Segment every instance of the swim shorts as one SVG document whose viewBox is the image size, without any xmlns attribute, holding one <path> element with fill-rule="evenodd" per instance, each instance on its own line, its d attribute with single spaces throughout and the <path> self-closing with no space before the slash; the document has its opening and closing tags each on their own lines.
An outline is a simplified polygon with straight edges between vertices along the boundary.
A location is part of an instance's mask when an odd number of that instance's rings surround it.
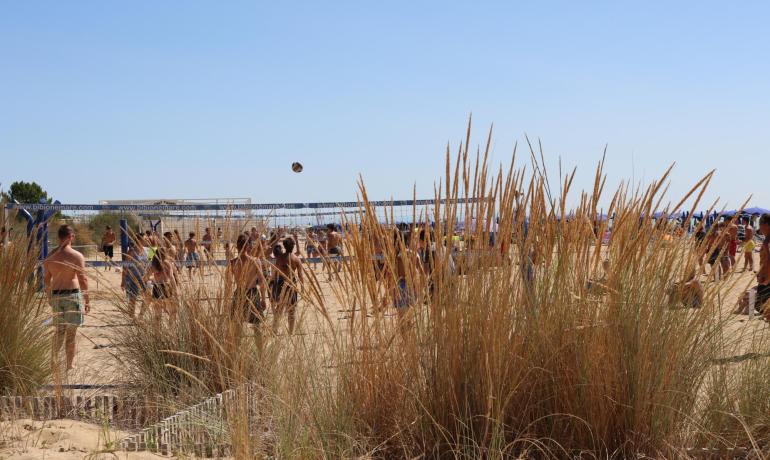
<svg viewBox="0 0 770 460">
<path fill-rule="evenodd" d="M 340 247 L 334 247 L 329 249 L 329 254 L 332 255 L 338 255 L 338 256 L 342 255 L 342 251 Z"/>
<path fill-rule="evenodd" d="M 186 260 L 188 262 L 199 262 L 200 260 L 200 255 L 196 252 L 192 253 L 187 253 Z"/>
<path fill-rule="evenodd" d="M 111 259 L 114 257 L 114 249 L 113 245 L 104 245 L 102 249 L 106 257 L 107 257 Z"/>
<path fill-rule="evenodd" d="M 745 253 L 752 253 L 754 250 L 756 245 L 753 239 L 748 241 L 744 242 L 743 251 Z"/>
<path fill-rule="evenodd" d="M 257 287 L 247 289 L 244 293 L 238 290 L 235 291 L 233 299 L 233 307 L 232 309 L 233 315 L 237 315 L 241 314 L 246 321 L 252 324 L 259 324 L 263 321 L 265 308 L 262 306 L 260 293 Z"/>
<path fill-rule="evenodd" d="M 79 290 L 61 290 L 63 291 L 52 290 L 51 303 L 53 311 L 53 318 L 52 323 L 55 325 L 64 325 L 79 326 L 84 323 L 84 305 L 82 295 Z"/>
<path fill-rule="evenodd" d="M 295 305 L 298 301 L 298 294 L 296 289 L 281 276 L 280 276 L 275 280 L 271 282 L 271 299 L 273 302 L 282 303 L 291 306 Z"/>
<path fill-rule="evenodd" d="M 152 288 L 152 294 L 153 298 L 158 299 L 169 298 L 171 295 L 171 291 L 168 285 L 164 283 L 154 284 Z"/>
<path fill-rule="evenodd" d="M 731 256 L 735 256 L 737 252 L 737 241 L 731 241 L 729 245 L 729 255 Z"/>
</svg>

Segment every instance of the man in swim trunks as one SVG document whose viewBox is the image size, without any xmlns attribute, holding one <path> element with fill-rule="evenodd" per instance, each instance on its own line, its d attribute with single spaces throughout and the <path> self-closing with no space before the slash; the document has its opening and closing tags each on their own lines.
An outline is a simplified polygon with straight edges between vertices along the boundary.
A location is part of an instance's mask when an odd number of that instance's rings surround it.
<svg viewBox="0 0 770 460">
<path fill-rule="evenodd" d="M 56 329 L 53 342 L 54 364 L 64 341 L 65 345 L 66 361 L 67 370 L 72 369 L 76 348 L 76 335 L 78 326 L 82 325 L 84 321 L 84 315 L 90 312 L 90 300 L 88 292 L 88 282 L 85 272 L 85 259 L 83 255 L 71 247 L 75 234 L 73 229 L 67 225 L 62 225 L 58 231 L 59 246 L 48 257 L 44 263 L 44 283 L 53 311 L 52 323 Z"/>
<path fill-rule="evenodd" d="M 258 325 L 263 321 L 266 308 L 267 288 L 267 282 L 264 276 L 262 260 L 250 255 L 249 238 L 246 234 L 240 234 L 236 242 L 238 254 L 234 259 L 229 260 L 229 272 L 235 285 L 235 291 L 233 297 L 232 317 L 240 321 L 246 321 L 251 324 Z"/>
<path fill-rule="evenodd" d="M 211 260 L 212 256 L 212 252 L 213 236 L 210 228 L 205 228 L 205 232 L 202 238 L 201 246 L 203 249 L 203 253 L 207 260 Z"/>
<path fill-rule="evenodd" d="M 109 263 L 105 268 L 105 270 L 109 270 L 114 256 L 114 244 L 116 240 L 116 236 L 115 234 L 110 226 L 106 226 L 105 232 L 102 237 L 101 242 L 103 252 Z"/>
<path fill-rule="evenodd" d="M 315 232 L 311 229 L 308 229 L 306 233 L 305 247 L 307 258 L 314 258 L 319 255 L 318 244 Z M 313 268 L 317 267 L 316 266 L 316 262 L 313 262 Z"/>
<path fill-rule="evenodd" d="M 276 243 L 273 247 L 274 266 L 272 271 L 271 288 L 271 300 L 274 312 L 273 331 L 277 333 L 278 325 L 285 310 L 288 317 L 288 333 L 293 335 L 296 315 L 296 307 L 298 300 L 298 288 L 304 279 L 301 260 L 294 254 L 295 244 L 293 238 L 286 238 L 280 243 Z"/>
<path fill-rule="evenodd" d="M 192 277 L 193 269 L 196 268 L 200 268 L 200 256 L 198 252 L 198 244 L 195 238 L 195 232 L 189 232 L 189 238 L 184 242 L 184 246 L 186 254 L 186 262 L 189 276 Z"/>
<path fill-rule="evenodd" d="M 331 268 L 334 267 L 334 273 L 339 273 L 341 266 L 341 262 L 339 258 L 341 258 L 343 254 L 342 236 L 337 232 L 335 224 L 327 224 L 326 247 L 328 256 L 336 258 L 331 263 L 329 267 L 330 270 L 329 275 L 329 280 L 331 280 Z"/>
</svg>

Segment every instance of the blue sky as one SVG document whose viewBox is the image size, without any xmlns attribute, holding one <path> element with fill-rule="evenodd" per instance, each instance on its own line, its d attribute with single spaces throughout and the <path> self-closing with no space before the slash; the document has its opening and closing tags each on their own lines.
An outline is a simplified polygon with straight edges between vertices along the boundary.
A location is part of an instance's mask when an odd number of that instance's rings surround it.
<svg viewBox="0 0 770 460">
<path fill-rule="evenodd" d="M 33 1 L 0 3 L 0 181 L 4 187 L 16 179 L 39 181 L 57 200 L 82 204 L 110 198 L 159 198 L 250 197 L 257 202 L 341 200 L 355 198 L 357 174 L 363 175 L 372 198 L 409 198 L 416 182 L 419 196 L 431 196 L 434 181 L 442 175 L 446 143 L 455 145 L 463 138 L 468 115 L 473 112 L 475 142 L 481 144 L 491 123 L 495 126 L 493 161 L 507 161 L 515 141 L 541 138 L 549 164 L 578 166 L 578 187 L 590 186 L 594 167 L 607 143 L 608 186 L 615 187 L 622 179 L 651 180 L 676 161 L 671 188 L 672 199 L 685 191 L 711 168 L 718 171 L 708 196 L 736 205 L 753 192 L 755 204 L 770 207 L 767 160 L 770 147 L 770 2 L 406 2 L 174 2 Z M 301 160 L 306 172 L 293 175 L 288 165 Z"/>
</svg>

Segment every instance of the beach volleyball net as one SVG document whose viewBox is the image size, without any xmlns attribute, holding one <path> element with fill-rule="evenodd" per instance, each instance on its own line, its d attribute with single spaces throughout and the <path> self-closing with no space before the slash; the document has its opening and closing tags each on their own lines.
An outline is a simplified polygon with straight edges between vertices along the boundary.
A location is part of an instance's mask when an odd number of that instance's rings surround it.
<svg viewBox="0 0 770 460">
<path fill-rule="evenodd" d="M 84 253 L 90 266 L 100 266 L 107 263 L 102 250 L 102 237 L 108 226 L 116 233 L 113 260 L 117 263 L 126 251 L 128 243 L 136 234 L 149 232 L 158 235 L 168 232 L 177 233 L 184 240 L 193 232 L 199 244 L 207 228 L 212 237 L 215 259 L 222 261 L 225 255 L 224 248 L 227 243 L 234 244 L 239 234 L 255 229 L 261 235 L 295 233 L 304 236 L 308 231 L 325 229 L 330 223 L 344 234 L 345 226 L 357 225 L 366 213 L 373 214 L 380 223 L 394 226 L 435 225 L 436 208 L 447 204 L 447 200 L 427 199 L 370 201 L 365 210 L 358 201 L 274 203 L 253 203 L 248 199 L 225 198 L 204 200 L 112 200 L 93 204 L 31 203 L 9 203 L 4 206 L 3 224 L 12 229 L 17 238 L 25 234 L 40 246 L 41 259 L 47 255 L 49 246 L 57 245 L 56 230 L 61 223 L 71 225 L 75 231 L 75 248 Z M 462 226 L 465 222 L 464 207 L 460 206 L 454 222 L 441 222 L 442 225 Z M 454 199 L 453 203 L 466 203 L 463 199 Z"/>
</svg>

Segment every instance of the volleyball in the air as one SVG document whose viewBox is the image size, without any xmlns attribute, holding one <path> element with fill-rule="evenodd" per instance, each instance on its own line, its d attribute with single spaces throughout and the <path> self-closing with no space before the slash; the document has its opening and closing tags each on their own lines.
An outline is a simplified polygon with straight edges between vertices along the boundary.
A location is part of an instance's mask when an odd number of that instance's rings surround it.
<svg viewBox="0 0 770 460">
<path fill-rule="evenodd" d="M 302 172 L 303 168 L 302 164 L 298 162 L 294 162 L 291 167 L 292 169 L 295 173 L 299 173 Z"/>
</svg>

